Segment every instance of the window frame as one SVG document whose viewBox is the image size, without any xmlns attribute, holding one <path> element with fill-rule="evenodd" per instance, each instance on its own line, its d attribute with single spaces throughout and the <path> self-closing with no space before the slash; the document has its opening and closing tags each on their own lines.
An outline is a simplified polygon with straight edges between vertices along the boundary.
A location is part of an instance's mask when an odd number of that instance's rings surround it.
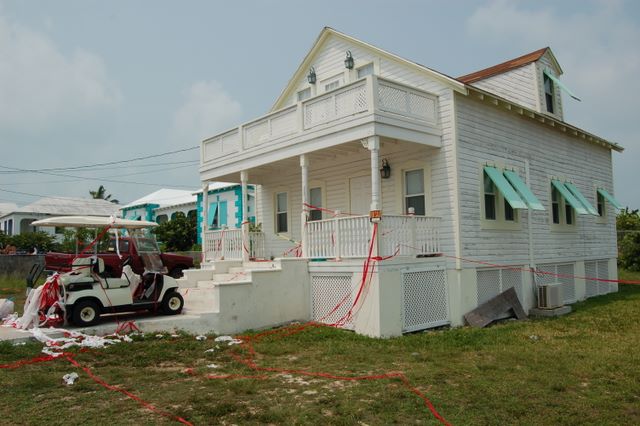
<svg viewBox="0 0 640 426">
<path fill-rule="evenodd" d="M 355 68 L 355 74 L 356 80 L 363 79 L 367 77 L 369 75 L 374 75 L 375 73 L 375 65 L 373 61 L 369 62 Z M 361 71 L 370 66 L 371 72 L 362 76 L 360 74 Z"/>
<path fill-rule="evenodd" d="M 555 97 L 555 89 L 553 80 L 543 72 L 543 88 L 545 107 L 546 112 L 552 114 L 556 114 Z M 548 82 L 548 87 L 546 86 Z"/>
<path fill-rule="evenodd" d="M 402 195 L 403 197 L 403 214 L 408 216 L 408 202 L 409 198 L 418 197 L 422 197 L 424 214 L 422 215 L 415 213 L 416 216 L 427 216 L 427 194 L 426 190 L 425 167 L 418 167 L 420 168 L 406 169 L 402 169 L 403 191 Z M 421 193 L 408 194 L 408 185 L 407 174 L 416 171 L 422 171 L 422 184 L 423 188 Z"/>
<path fill-rule="evenodd" d="M 403 162 L 395 163 L 393 158 L 389 157 L 389 162 L 392 166 L 392 171 L 390 179 L 383 179 L 381 183 L 384 188 L 386 180 L 393 180 L 394 190 L 395 188 L 394 200 L 397 210 L 400 215 L 407 215 L 405 200 L 406 193 L 405 172 L 421 169 L 423 170 L 423 185 L 425 209 L 425 216 L 433 216 L 432 194 L 431 181 L 431 167 L 428 161 L 415 160 L 411 160 Z"/>
<path fill-rule="evenodd" d="M 548 180 L 548 187 L 550 188 L 549 197 L 551 203 L 551 207 L 549 215 L 549 219 L 550 229 L 555 232 L 575 232 L 577 228 L 577 216 L 575 209 L 571 206 L 557 189 L 553 185 L 552 180 L 557 180 L 561 182 L 569 181 L 567 179 L 550 176 Z M 553 205 L 553 204 L 557 202 L 559 223 L 554 222 Z M 553 201 L 554 190 L 558 197 L 557 201 Z M 570 212 L 570 222 L 567 221 L 567 212 Z"/>
<path fill-rule="evenodd" d="M 507 231 L 522 230 L 522 224 L 521 217 L 519 209 L 513 209 L 498 188 L 485 171 L 483 167 L 490 165 L 502 172 L 505 170 L 519 170 L 519 168 L 514 166 L 498 163 L 494 161 L 485 161 L 479 165 L 479 173 L 480 189 L 479 193 L 480 203 L 480 227 L 484 230 L 502 230 Z M 485 195 L 494 195 L 494 207 L 495 219 L 488 219 L 486 216 L 486 199 Z M 485 177 L 491 184 L 494 193 L 486 194 L 485 189 Z M 507 219 L 507 204 L 512 211 L 513 219 Z"/>
<path fill-rule="evenodd" d="M 312 97 L 312 92 L 311 87 L 307 87 L 305 88 L 300 90 L 296 92 L 296 102 L 303 102 Z M 307 96 L 303 98 L 300 95 L 304 92 L 308 92 L 308 96 Z"/>
<path fill-rule="evenodd" d="M 276 234 L 289 234 L 290 225 L 289 204 L 289 200 L 288 191 L 275 191 L 274 194 L 274 230 Z M 278 197 L 281 193 L 285 195 L 286 209 L 284 210 L 279 210 Z M 285 223 L 286 229 L 283 231 L 279 229 L 279 216 L 283 214 L 285 215 Z"/>
</svg>

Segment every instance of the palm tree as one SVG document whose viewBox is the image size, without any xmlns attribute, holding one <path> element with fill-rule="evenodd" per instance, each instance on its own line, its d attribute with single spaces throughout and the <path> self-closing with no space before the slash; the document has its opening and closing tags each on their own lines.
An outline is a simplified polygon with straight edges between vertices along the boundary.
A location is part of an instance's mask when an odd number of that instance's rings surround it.
<svg viewBox="0 0 640 426">
<path fill-rule="evenodd" d="M 113 203 L 118 204 L 119 200 L 115 199 L 111 199 L 112 194 L 106 195 L 106 190 L 104 186 L 100 185 L 97 191 L 89 191 L 93 199 L 102 199 L 106 201 L 109 201 Z"/>
</svg>

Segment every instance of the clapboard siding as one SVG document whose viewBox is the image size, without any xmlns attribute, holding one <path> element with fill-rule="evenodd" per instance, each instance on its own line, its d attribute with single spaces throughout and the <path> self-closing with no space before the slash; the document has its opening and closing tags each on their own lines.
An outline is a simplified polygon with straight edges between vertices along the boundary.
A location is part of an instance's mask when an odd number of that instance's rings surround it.
<svg viewBox="0 0 640 426">
<path fill-rule="evenodd" d="M 588 215 L 577 215 L 575 231 L 559 232 L 550 229 L 550 177 L 554 176 L 572 181 L 592 205 L 596 206 L 596 184 L 612 190 L 612 174 L 611 153 L 609 149 L 595 145 L 524 117 L 474 99 L 456 95 L 456 101 L 461 209 L 462 255 L 496 263 L 527 264 L 529 254 L 527 220 L 527 211 L 520 211 L 520 230 L 490 230 L 481 228 L 481 167 L 487 163 L 496 163 L 515 168 L 521 177 L 525 178 L 525 160 L 529 161 L 531 180 L 529 186 L 548 211 L 542 212 L 532 212 L 532 229 L 535 261 L 540 263 L 557 261 L 563 259 L 592 259 L 616 257 L 615 214 L 612 207 L 608 206 L 606 223 L 599 223 L 596 217 Z"/>
<path fill-rule="evenodd" d="M 540 106 L 539 99 L 539 92 L 537 70 L 535 63 L 530 64 L 472 83 L 472 85 L 481 89 L 495 94 L 513 102 L 533 110 L 539 111 Z"/>
</svg>

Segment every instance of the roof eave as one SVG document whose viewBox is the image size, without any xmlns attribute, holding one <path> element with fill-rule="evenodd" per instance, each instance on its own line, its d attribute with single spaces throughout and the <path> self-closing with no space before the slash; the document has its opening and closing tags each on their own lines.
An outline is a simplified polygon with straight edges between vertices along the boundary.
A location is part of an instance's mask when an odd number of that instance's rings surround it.
<svg viewBox="0 0 640 426">
<path fill-rule="evenodd" d="M 617 152 L 624 152 L 624 147 L 614 142 L 609 141 L 605 139 L 551 116 L 530 109 L 489 92 L 467 84 L 468 96 L 475 94 L 482 100 L 488 100 L 493 102 L 497 106 L 503 106 L 512 111 L 514 110 L 521 115 L 525 115 L 532 119 L 534 119 L 542 124 L 547 124 L 553 127 L 557 127 L 562 131 L 573 134 L 575 136 L 588 142 L 599 144 Z"/>
</svg>

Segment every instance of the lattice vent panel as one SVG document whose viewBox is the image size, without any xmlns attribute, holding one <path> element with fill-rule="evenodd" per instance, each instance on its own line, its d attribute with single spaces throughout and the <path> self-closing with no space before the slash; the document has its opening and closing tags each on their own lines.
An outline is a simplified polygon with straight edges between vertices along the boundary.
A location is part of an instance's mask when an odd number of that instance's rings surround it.
<svg viewBox="0 0 640 426">
<path fill-rule="evenodd" d="M 563 299 L 564 303 L 572 303 L 576 302 L 575 289 L 574 266 L 573 264 L 558 264 L 557 267 L 557 274 L 562 275 L 556 279 L 560 282 L 563 290 Z"/>
<path fill-rule="evenodd" d="M 435 101 L 431 99 L 424 96 L 420 96 L 409 92 L 409 112 L 414 115 L 422 117 L 429 120 L 434 121 L 435 119 Z"/>
<path fill-rule="evenodd" d="M 599 284 L 597 280 L 591 280 L 587 279 L 585 285 L 586 283 L 585 295 L 587 298 L 596 296 L 600 294 L 599 289 Z M 597 278 L 598 276 L 598 262 L 595 261 L 591 262 L 585 262 L 585 276 Z"/>
<path fill-rule="evenodd" d="M 403 280 L 404 306 L 404 324 L 403 331 L 408 332 L 434 327 L 449 323 L 447 298 L 446 277 L 444 270 L 433 270 L 431 271 L 424 271 L 406 272 L 402 274 Z"/>
<path fill-rule="evenodd" d="M 478 306 L 496 296 L 500 293 L 500 271 L 496 269 L 491 270 L 477 270 L 477 296 Z"/>
<path fill-rule="evenodd" d="M 477 295 L 478 305 L 482 304 L 501 293 L 512 287 L 514 288 L 521 303 L 524 303 L 523 286 L 523 275 L 521 270 L 522 266 L 514 266 L 513 269 L 481 269 L 477 270 Z"/>
<path fill-rule="evenodd" d="M 379 96 L 380 108 L 390 110 L 401 112 L 407 112 L 406 92 L 400 90 L 393 87 L 383 85 L 379 85 Z"/>
<path fill-rule="evenodd" d="M 311 279 L 312 301 L 312 320 L 328 324 L 333 324 L 340 320 L 347 314 L 353 303 L 352 278 L 352 274 L 345 274 L 343 275 L 312 275 Z M 350 329 L 354 328 L 353 322 L 350 320 L 345 323 L 343 328 Z M 340 307 L 331 313 L 339 303 Z"/>
<path fill-rule="evenodd" d="M 597 262 L 597 266 L 598 270 L 597 278 L 602 279 L 609 279 L 609 266 L 607 260 L 602 260 Z M 598 284 L 599 294 L 606 294 L 612 291 L 613 284 L 606 282 L 599 281 Z"/>
</svg>

